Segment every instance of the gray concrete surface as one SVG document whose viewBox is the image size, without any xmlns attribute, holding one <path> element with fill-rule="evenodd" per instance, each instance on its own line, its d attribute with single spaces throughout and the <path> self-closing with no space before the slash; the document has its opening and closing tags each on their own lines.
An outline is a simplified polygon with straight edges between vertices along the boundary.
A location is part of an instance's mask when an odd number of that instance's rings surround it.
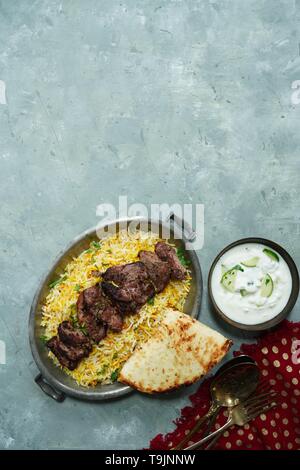
<svg viewBox="0 0 300 470">
<path fill-rule="evenodd" d="M 217 322 L 207 306 L 206 281 L 209 267 L 216 253 L 228 243 L 243 236 L 260 235 L 282 243 L 300 265 L 299 179 L 300 105 L 291 101 L 293 81 L 300 80 L 300 0 L 123 0 L 52 0 L 30 1 L 0 0 L 0 193 L 1 201 L 0 292 L 1 296 L 0 339 L 6 342 L 7 365 L 0 365 L 0 448 L 19 449 L 143 448 L 157 432 L 167 432 L 196 385 L 167 398 L 149 397 L 137 394 L 109 403 L 89 404 L 70 399 L 59 405 L 45 396 L 33 382 L 37 371 L 28 346 L 27 323 L 30 304 L 39 280 L 59 251 L 77 234 L 96 223 L 95 207 L 102 202 L 117 203 L 119 195 L 128 195 L 129 202 L 205 203 L 205 246 L 199 253 L 205 281 L 205 296 L 200 315 L 201 320 L 233 338 L 237 347 L 244 335 Z M 295 320 L 300 318 L 298 304 L 290 317 Z"/>
</svg>

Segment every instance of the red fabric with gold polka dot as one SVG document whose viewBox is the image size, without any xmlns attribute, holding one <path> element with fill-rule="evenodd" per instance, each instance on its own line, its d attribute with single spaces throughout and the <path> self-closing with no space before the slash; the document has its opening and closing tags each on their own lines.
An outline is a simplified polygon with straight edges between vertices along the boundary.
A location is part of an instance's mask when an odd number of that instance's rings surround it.
<svg viewBox="0 0 300 470">
<path fill-rule="evenodd" d="M 250 345 L 245 344 L 233 355 L 247 354 L 255 359 L 261 371 L 261 378 L 268 381 L 277 394 L 276 401 L 278 405 L 274 408 L 242 427 L 236 426 L 228 429 L 215 445 L 214 449 L 235 450 L 245 449 L 260 450 L 300 450 L 300 323 L 295 323 L 284 321 L 274 331 L 264 334 L 258 342 Z M 202 382 L 197 392 L 190 397 L 191 405 L 182 409 L 180 418 L 175 421 L 176 429 L 164 436 L 160 433 L 150 442 L 150 449 L 170 449 L 182 440 L 198 419 L 208 410 L 210 403 L 209 385 L 212 379 L 210 378 Z M 227 420 L 227 412 L 222 409 L 216 423 L 217 429 Z M 190 444 L 201 439 L 202 431 L 194 435 Z"/>
</svg>

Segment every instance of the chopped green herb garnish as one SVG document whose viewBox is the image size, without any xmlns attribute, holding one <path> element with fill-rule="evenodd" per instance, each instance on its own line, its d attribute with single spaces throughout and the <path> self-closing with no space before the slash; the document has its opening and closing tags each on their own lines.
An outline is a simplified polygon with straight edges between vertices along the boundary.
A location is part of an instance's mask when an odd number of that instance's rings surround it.
<svg viewBox="0 0 300 470">
<path fill-rule="evenodd" d="M 63 282 L 67 279 L 67 275 L 63 275 L 63 276 L 57 279 L 51 283 L 50 282 L 49 286 L 51 289 L 56 286 Z"/>
<path fill-rule="evenodd" d="M 70 317 L 70 321 L 71 321 L 73 327 L 75 328 L 79 328 L 79 324 L 77 314 L 76 312 L 72 312 Z"/>
<path fill-rule="evenodd" d="M 85 336 L 88 336 L 88 332 L 85 325 L 80 325 L 79 323 L 79 328 Z"/>
<path fill-rule="evenodd" d="M 102 375 L 105 374 L 106 370 L 107 372 L 108 366 L 109 365 L 104 365 L 97 373 L 98 375 Z"/>
<path fill-rule="evenodd" d="M 117 380 L 119 375 L 120 369 L 116 369 L 113 373 L 112 371 L 111 377 L 111 381 L 114 382 Z"/>
<path fill-rule="evenodd" d="M 78 284 L 76 284 L 74 288 L 74 289 L 77 293 L 81 288 L 82 287 Z"/>
<path fill-rule="evenodd" d="M 101 244 L 99 242 L 93 241 L 90 243 L 90 247 L 96 249 L 97 249 L 101 248 Z"/>
<path fill-rule="evenodd" d="M 113 360 L 117 358 L 118 357 L 118 353 L 116 352 L 115 352 L 112 357 Z"/>
<path fill-rule="evenodd" d="M 147 303 L 150 305 L 154 305 L 155 299 L 156 298 L 152 297 L 148 299 Z"/>
<path fill-rule="evenodd" d="M 77 310 L 76 303 L 74 303 L 69 307 L 70 309 L 70 315 L 72 316 L 77 315 Z"/>
<path fill-rule="evenodd" d="M 191 263 L 190 261 L 185 258 L 185 252 L 183 248 L 182 247 L 178 247 L 180 248 L 177 248 L 177 256 L 180 262 L 184 267 L 188 267 Z"/>
<path fill-rule="evenodd" d="M 41 334 L 40 339 L 44 344 L 46 344 L 48 340 L 47 336 L 43 335 L 42 336 Z"/>
<path fill-rule="evenodd" d="M 88 336 L 88 332 L 84 323 L 79 323 L 77 315 L 77 312 L 72 312 L 70 317 L 70 321 L 71 321 L 73 327 L 80 330 L 85 336 Z"/>
<path fill-rule="evenodd" d="M 84 249 L 83 253 L 91 253 L 94 251 L 90 248 L 85 250 Z"/>
</svg>

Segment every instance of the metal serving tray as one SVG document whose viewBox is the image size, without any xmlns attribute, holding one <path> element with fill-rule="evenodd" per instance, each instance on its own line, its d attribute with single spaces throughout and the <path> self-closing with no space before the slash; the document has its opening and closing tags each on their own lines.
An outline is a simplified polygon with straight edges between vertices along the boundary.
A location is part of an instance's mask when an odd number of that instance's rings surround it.
<svg viewBox="0 0 300 470">
<path fill-rule="evenodd" d="M 63 401 L 67 395 L 80 399 L 95 401 L 116 398 L 131 392 L 132 388 L 117 382 L 110 385 L 99 385 L 89 388 L 79 386 L 75 380 L 58 368 L 48 356 L 48 351 L 40 340 L 43 330 L 41 323 L 42 317 L 41 312 L 44 301 L 49 291 L 49 283 L 63 272 L 67 264 L 84 250 L 88 248 L 91 241 L 98 240 L 99 226 L 88 230 L 76 238 L 59 256 L 39 285 L 31 306 L 29 321 L 29 340 L 32 353 L 40 373 L 35 380 L 45 393 L 57 401 Z M 185 250 L 185 256 L 190 262 L 191 278 L 191 288 L 184 307 L 185 313 L 193 317 L 197 317 L 200 309 L 202 296 L 202 277 L 200 265 L 197 255 L 194 250 L 186 250 L 186 242 L 192 243 L 196 234 L 184 224 L 182 220 L 172 214 L 169 218 L 172 221 L 169 240 Z M 144 218 L 132 217 L 134 218 L 119 219 L 100 227 L 108 232 L 116 224 L 117 230 L 125 228 L 132 222 L 138 225 L 142 223 L 142 229 L 152 227 L 156 233 L 161 234 L 163 229 L 167 227 L 166 222 L 149 220 Z"/>
</svg>

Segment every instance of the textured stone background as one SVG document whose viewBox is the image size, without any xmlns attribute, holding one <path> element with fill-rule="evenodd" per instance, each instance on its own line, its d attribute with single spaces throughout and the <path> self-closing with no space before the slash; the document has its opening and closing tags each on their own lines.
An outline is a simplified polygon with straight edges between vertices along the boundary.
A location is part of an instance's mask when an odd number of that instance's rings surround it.
<svg viewBox="0 0 300 470">
<path fill-rule="evenodd" d="M 0 5 L 0 80 L 6 84 L 5 96 L 0 99 L 1 245 L 0 250 L 1 301 L 0 338 L 7 343 L 7 365 L 0 365 L 0 448 L 142 448 L 158 431 L 165 432 L 172 428 L 171 420 L 176 417 L 196 385 L 167 398 L 148 397 L 137 394 L 109 403 L 91 404 L 68 399 L 61 406 L 45 396 L 32 381 L 37 372 L 29 348 L 27 334 L 28 311 L 39 279 L 62 248 L 77 234 L 96 223 L 95 206 L 102 202 L 116 203 L 119 195 L 128 195 L 130 202 L 200 202 L 206 205 L 205 245 L 199 254 L 206 284 L 207 273 L 212 259 L 223 246 L 240 237 L 262 235 L 283 244 L 300 265 L 299 179 L 300 107 L 291 103 L 291 83 L 300 78 L 300 0 L 294 0 L 101 0 L 54 0 L 28 1 L 1 0 Z M 240 341 L 244 335 L 217 322 L 209 310 L 205 296 L 200 315 L 201 320 Z M 299 303 L 291 317 L 299 320 Z"/>
</svg>

